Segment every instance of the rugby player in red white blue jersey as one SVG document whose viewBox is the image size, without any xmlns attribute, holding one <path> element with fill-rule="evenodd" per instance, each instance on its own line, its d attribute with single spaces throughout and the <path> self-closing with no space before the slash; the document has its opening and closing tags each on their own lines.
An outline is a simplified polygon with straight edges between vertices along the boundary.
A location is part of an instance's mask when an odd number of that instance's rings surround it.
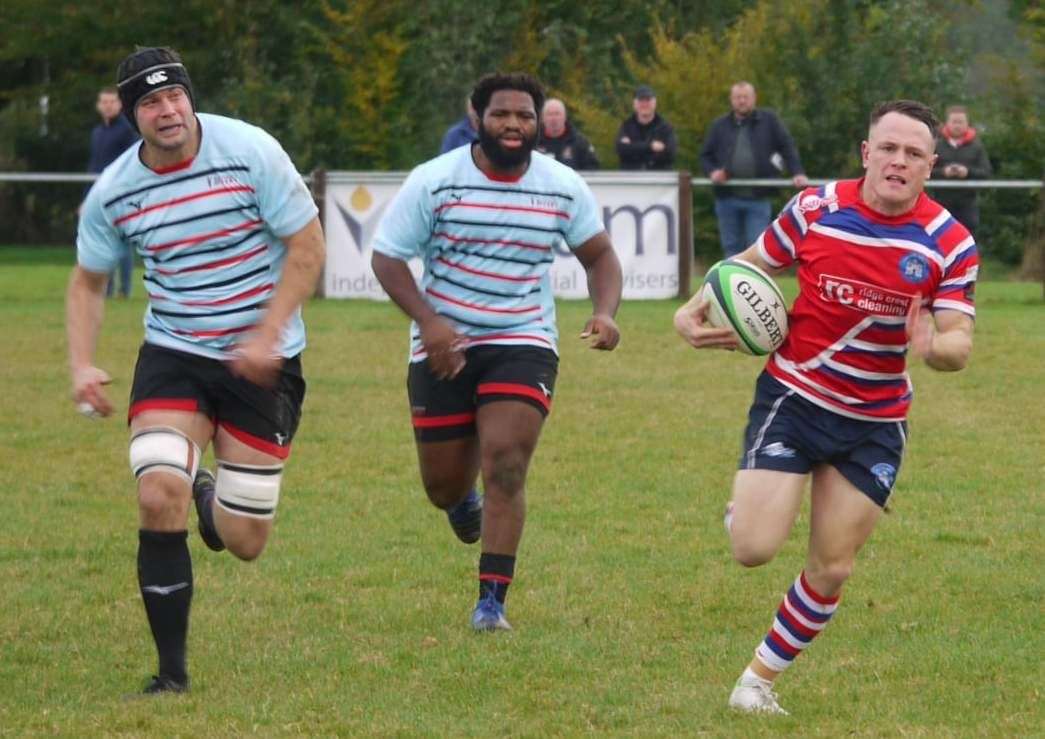
<svg viewBox="0 0 1045 739">
<path fill-rule="evenodd" d="M 74 400 L 86 415 L 108 416 L 115 409 L 105 392 L 109 374 L 94 366 L 93 355 L 102 320 L 105 283 L 123 248 L 132 247 L 144 262 L 148 304 L 145 314 L 145 341 L 140 350 L 131 391 L 129 458 L 137 480 L 140 524 L 138 558 L 139 587 L 159 656 L 159 672 L 144 689 L 147 694 L 187 690 L 186 644 L 193 579 L 186 532 L 189 503 L 195 498 L 201 536 L 210 549 L 226 549 L 245 561 L 257 558 L 266 544 L 277 505 L 283 469 L 298 422 L 305 389 L 299 356 L 306 343 L 299 307 L 314 289 L 324 259 L 324 242 L 315 204 L 295 167 L 278 142 L 262 130 L 238 120 L 196 113 L 192 84 L 180 57 L 168 48 L 144 48 L 128 56 L 118 67 L 118 87 L 125 114 L 143 139 L 105 169 L 85 200 L 78 232 L 77 260 L 67 292 L 67 329 Z M 198 467 L 201 454 L 212 442 L 217 462 L 216 476 Z"/>
<path fill-rule="evenodd" d="M 479 599 L 472 616 L 472 627 L 480 632 L 508 628 L 504 606 L 525 518 L 524 487 L 529 463 L 551 405 L 558 362 L 555 311 L 549 271 L 556 248 L 566 245 L 586 268 L 594 310 L 582 333 L 595 349 L 612 350 L 620 338 L 614 318 L 621 296 L 622 272 L 589 187 L 573 170 L 542 154 L 533 155 L 544 94 L 536 80 L 521 73 L 483 77 L 470 97 L 480 121 L 479 143 L 455 149 L 414 169 L 383 218 L 374 242 L 373 267 L 380 282 L 399 307 L 412 318 L 408 389 L 422 481 L 431 503 L 446 511 L 456 535 L 467 543 L 483 539 L 479 567 Z M 420 291 L 405 262 L 419 256 L 425 264 Z M 483 479 L 483 498 L 474 489 L 480 471 Z"/>
<path fill-rule="evenodd" d="M 868 138 L 861 144 L 865 177 L 807 189 L 794 198 L 760 238 L 738 257 L 775 274 L 796 264 L 800 292 L 789 314 L 789 334 L 759 377 L 726 519 L 735 559 L 748 568 L 769 562 L 787 538 L 800 507 L 807 479 L 811 477 L 811 531 L 806 565 L 782 601 L 770 629 L 730 695 L 730 706 L 748 712 L 784 713 L 772 689 L 773 682 L 811 642 L 831 618 L 860 548 L 871 534 L 893 488 L 906 441 L 906 417 L 913 393 L 905 362 L 909 351 L 939 371 L 956 371 L 966 366 L 972 347 L 977 248 L 967 229 L 923 192 L 934 162 L 935 117 L 929 108 L 915 101 L 895 101 L 878 106 L 871 115 Z M 735 347 L 730 331 L 706 325 L 707 304 L 696 297 L 676 312 L 675 328 L 694 348 Z"/>
</svg>

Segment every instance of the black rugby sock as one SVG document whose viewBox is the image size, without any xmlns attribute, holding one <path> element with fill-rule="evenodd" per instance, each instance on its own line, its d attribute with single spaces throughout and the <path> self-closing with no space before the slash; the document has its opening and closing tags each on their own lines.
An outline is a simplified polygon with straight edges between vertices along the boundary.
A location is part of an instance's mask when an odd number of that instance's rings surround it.
<svg viewBox="0 0 1045 739">
<path fill-rule="evenodd" d="M 159 656 L 159 674 L 182 683 L 187 682 L 186 647 L 189 614 L 193 590 L 193 583 L 191 559 L 187 543 L 187 531 L 167 532 L 139 530 L 138 568 L 139 584 L 149 623 Z"/>
<path fill-rule="evenodd" d="M 481 600 L 492 592 L 499 603 L 504 603 L 508 588 L 513 578 L 516 556 L 490 553 L 483 552 L 479 561 L 479 596 Z"/>
</svg>

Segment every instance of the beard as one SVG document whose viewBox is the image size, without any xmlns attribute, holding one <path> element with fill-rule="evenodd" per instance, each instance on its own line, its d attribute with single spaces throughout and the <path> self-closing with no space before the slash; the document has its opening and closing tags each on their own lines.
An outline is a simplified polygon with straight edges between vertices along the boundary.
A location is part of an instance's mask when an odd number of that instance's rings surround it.
<svg viewBox="0 0 1045 739">
<path fill-rule="evenodd" d="M 484 126 L 480 124 L 479 131 L 479 144 L 484 154 L 497 169 L 512 169 L 529 161 L 532 151 L 535 147 L 537 139 L 536 132 L 530 137 L 523 136 L 522 145 L 517 149 L 507 149 L 502 146 L 496 137 L 490 134 Z"/>
</svg>

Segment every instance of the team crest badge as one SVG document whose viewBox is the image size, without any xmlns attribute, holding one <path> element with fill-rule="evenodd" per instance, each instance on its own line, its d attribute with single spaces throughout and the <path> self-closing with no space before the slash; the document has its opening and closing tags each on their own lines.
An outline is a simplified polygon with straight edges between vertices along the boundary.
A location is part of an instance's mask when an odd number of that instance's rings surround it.
<svg viewBox="0 0 1045 739">
<path fill-rule="evenodd" d="M 926 280 L 929 274 L 929 267 L 927 259 L 918 253 L 912 253 L 905 256 L 900 260 L 899 265 L 900 273 L 904 280 L 911 283 L 920 283 Z"/>
<path fill-rule="evenodd" d="M 886 492 L 890 491 L 895 481 L 896 469 L 893 465 L 886 463 L 877 463 L 871 467 L 871 472 L 875 477 L 877 484 Z"/>
</svg>

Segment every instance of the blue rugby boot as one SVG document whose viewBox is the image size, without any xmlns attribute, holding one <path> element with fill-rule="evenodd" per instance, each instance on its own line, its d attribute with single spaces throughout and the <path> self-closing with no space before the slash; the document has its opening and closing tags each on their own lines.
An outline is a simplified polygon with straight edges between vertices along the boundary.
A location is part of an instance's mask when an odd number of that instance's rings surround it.
<svg viewBox="0 0 1045 739">
<path fill-rule="evenodd" d="M 218 533 L 214 523 L 211 505 L 215 492 L 215 476 L 209 471 L 200 467 L 195 477 L 192 490 L 195 505 L 197 513 L 199 533 L 206 546 L 213 551 L 224 551 L 225 546 Z"/>
<path fill-rule="evenodd" d="M 462 501 L 446 511 L 449 523 L 458 539 L 467 544 L 477 543 L 481 535 L 482 509 L 482 498 L 475 489 L 472 489 Z"/>
<path fill-rule="evenodd" d="M 490 592 L 480 598 L 472 614 L 471 623 L 473 630 L 480 632 L 490 632 L 500 630 L 512 630 L 511 626 L 505 617 L 505 606 L 497 600 L 494 594 Z"/>
</svg>

